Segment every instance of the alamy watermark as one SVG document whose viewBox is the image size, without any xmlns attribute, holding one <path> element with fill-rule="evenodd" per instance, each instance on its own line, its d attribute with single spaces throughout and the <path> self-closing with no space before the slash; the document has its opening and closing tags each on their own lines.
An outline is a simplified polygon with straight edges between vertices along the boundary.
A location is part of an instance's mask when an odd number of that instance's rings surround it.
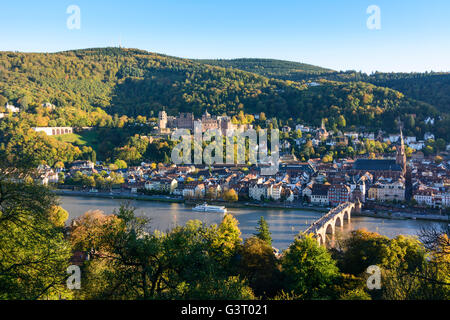
<svg viewBox="0 0 450 320">
<path fill-rule="evenodd" d="M 173 142 L 181 140 L 172 150 L 171 159 L 173 163 L 179 165 L 183 164 L 188 165 L 193 163 L 197 165 L 205 164 L 207 165 L 222 164 L 259 164 L 261 168 L 261 175 L 273 175 L 277 173 L 279 169 L 279 129 L 274 129 L 270 130 L 270 137 L 271 143 L 269 156 L 268 141 L 269 133 L 267 129 L 262 129 L 257 132 L 253 129 L 243 130 L 227 130 L 225 136 L 220 129 L 209 129 L 203 132 L 201 124 L 196 123 L 194 126 L 194 132 L 193 136 L 188 129 L 178 129 L 173 132 L 172 137 Z M 226 140 L 225 147 L 226 154 L 224 160 L 224 139 Z M 246 156 L 248 153 L 248 160 L 246 163 Z M 203 151 L 204 142 L 206 146 Z M 192 159 L 192 148 L 194 154 Z M 246 146 L 248 140 L 248 149 Z"/>
<path fill-rule="evenodd" d="M 375 265 L 372 265 L 367 268 L 366 273 L 371 274 L 368 278 L 366 283 L 369 290 L 373 290 L 375 289 L 380 290 L 381 288 L 381 268 Z"/>
<path fill-rule="evenodd" d="M 75 265 L 72 265 L 67 268 L 67 274 L 70 275 L 66 281 L 67 287 L 70 290 L 80 290 L 81 288 L 81 271 L 80 267 Z"/>
<path fill-rule="evenodd" d="M 381 28 L 381 10 L 379 6 L 375 5 L 371 5 L 367 8 L 366 13 L 370 15 L 367 20 L 366 24 L 368 29 L 371 30 L 380 30 Z"/>
<path fill-rule="evenodd" d="M 66 13 L 70 15 L 67 19 L 66 24 L 68 29 L 71 30 L 80 30 L 81 28 L 81 10 L 79 6 L 75 5 L 71 5 L 67 7 Z"/>
</svg>

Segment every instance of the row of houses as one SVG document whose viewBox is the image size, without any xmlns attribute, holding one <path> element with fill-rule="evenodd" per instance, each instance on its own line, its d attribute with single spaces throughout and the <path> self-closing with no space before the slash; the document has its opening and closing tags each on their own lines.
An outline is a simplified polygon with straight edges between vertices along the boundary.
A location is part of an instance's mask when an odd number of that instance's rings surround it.
<svg viewBox="0 0 450 320">
<path fill-rule="evenodd" d="M 450 207 L 450 190 L 442 191 L 431 189 L 419 189 L 414 192 L 413 197 L 418 204 L 436 208 Z"/>
<path fill-rule="evenodd" d="M 208 167 L 198 165 L 186 166 L 145 164 L 138 166 L 116 170 L 114 174 L 123 176 L 124 183 L 121 187 L 136 192 L 143 191 L 155 194 L 166 194 L 185 198 L 212 199 L 220 199 L 227 190 L 234 189 L 241 200 L 291 202 L 303 203 L 309 202 L 314 205 L 335 206 L 348 201 L 359 201 L 363 203 L 368 201 L 389 202 L 393 201 L 400 202 L 406 200 L 405 159 L 400 150 L 396 159 L 348 159 L 336 160 L 332 163 L 323 163 L 318 159 L 313 159 L 307 162 L 299 162 L 294 159 L 287 160 L 280 164 L 279 172 L 272 176 L 261 176 L 259 166 L 219 165 Z M 450 164 L 445 162 L 438 164 L 428 160 L 411 160 L 407 167 L 412 177 L 414 199 L 420 204 L 431 206 L 448 206 L 448 191 L 450 173 L 449 168 Z M 93 175 L 103 171 L 110 173 L 109 167 L 87 161 L 75 161 L 66 172 L 69 175 L 74 175 L 78 172 L 88 175 Z M 57 170 L 52 174 L 55 179 L 51 180 L 51 171 L 47 170 L 49 177 L 48 181 L 55 181 Z"/>
<path fill-rule="evenodd" d="M 439 163 L 429 160 L 423 159 L 425 160 L 414 160 L 410 162 L 411 170 L 411 175 L 413 191 L 412 192 L 413 198 L 419 205 L 437 208 L 450 207 L 450 171 L 449 166 L 445 162 Z"/>
<path fill-rule="evenodd" d="M 387 142 L 391 144 L 398 144 L 402 138 L 402 134 L 386 134 L 381 131 L 377 134 L 369 132 L 357 132 L 353 131 L 349 132 L 340 132 L 337 136 L 333 136 L 333 133 L 327 132 L 323 124 L 321 128 L 315 128 L 299 124 L 295 126 L 295 130 L 301 131 L 304 134 L 313 136 L 311 140 L 314 146 L 318 145 L 324 139 L 326 140 L 326 144 L 331 146 L 340 145 L 348 145 L 350 138 L 355 143 L 360 143 L 366 139 L 370 140 L 374 140 L 382 142 Z M 406 145 L 411 148 L 418 151 L 422 150 L 425 146 L 427 140 L 435 140 L 435 135 L 430 132 L 426 132 L 421 140 L 414 136 L 409 136 L 403 137 Z M 296 144 L 299 145 L 306 142 L 305 137 L 300 139 L 296 139 Z M 286 126 L 282 128 L 282 132 L 290 132 L 291 128 Z"/>
<path fill-rule="evenodd" d="M 373 184 L 368 181 L 364 182 L 360 181 L 356 183 L 348 182 L 350 183 L 330 184 L 314 184 L 305 188 L 302 192 L 302 195 L 308 199 L 311 203 L 324 206 L 327 205 L 335 206 L 350 201 L 359 201 L 363 203 L 367 201 L 378 201 L 382 202 L 393 201 L 405 201 L 405 191 L 406 189 L 404 181 L 401 179 L 393 180 L 395 179 L 385 178 L 381 177 Z"/>
</svg>

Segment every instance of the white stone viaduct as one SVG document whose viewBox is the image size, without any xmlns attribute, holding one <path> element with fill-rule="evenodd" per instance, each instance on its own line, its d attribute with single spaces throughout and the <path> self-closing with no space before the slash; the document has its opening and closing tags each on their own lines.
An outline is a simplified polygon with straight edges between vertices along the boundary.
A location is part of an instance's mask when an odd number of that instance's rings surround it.
<svg viewBox="0 0 450 320">
<path fill-rule="evenodd" d="M 320 245 L 325 245 L 327 241 L 327 235 L 330 235 L 333 239 L 335 234 L 336 229 L 344 226 L 344 223 L 351 223 L 351 216 L 354 211 L 359 211 L 361 207 L 360 203 L 355 204 L 355 203 L 348 202 L 342 204 L 337 207 L 332 209 L 326 214 L 312 224 L 309 228 L 304 231 L 304 234 L 313 234 L 316 239 Z"/>
</svg>

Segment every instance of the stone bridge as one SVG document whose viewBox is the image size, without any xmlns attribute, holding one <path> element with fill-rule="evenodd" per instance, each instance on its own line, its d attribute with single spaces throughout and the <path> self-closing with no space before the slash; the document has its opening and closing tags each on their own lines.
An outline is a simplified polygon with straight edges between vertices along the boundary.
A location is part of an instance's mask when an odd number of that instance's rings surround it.
<svg viewBox="0 0 450 320">
<path fill-rule="evenodd" d="M 320 245 L 325 245 L 327 242 L 327 235 L 334 239 L 335 232 L 337 228 L 343 228 L 344 223 L 351 223 L 351 216 L 353 212 L 357 211 L 359 212 L 361 208 L 361 203 L 354 203 L 348 202 L 342 204 L 337 207 L 332 209 L 326 214 L 319 219 L 314 222 L 309 228 L 304 231 L 304 234 L 313 234 L 317 240 Z"/>
</svg>

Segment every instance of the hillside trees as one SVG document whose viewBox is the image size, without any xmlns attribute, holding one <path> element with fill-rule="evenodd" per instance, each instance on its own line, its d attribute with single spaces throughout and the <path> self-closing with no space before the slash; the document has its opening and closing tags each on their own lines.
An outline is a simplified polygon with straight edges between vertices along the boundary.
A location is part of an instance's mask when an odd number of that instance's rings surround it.
<svg viewBox="0 0 450 320">
<path fill-rule="evenodd" d="M 13 171 L 2 168 L 0 172 L 0 272 L 0 299 L 22 300 L 53 299 L 66 299 L 71 297 L 71 293 L 66 288 L 67 269 L 71 252 L 70 244 L 64 238 L 61 226 L 64 219 L 64 212 L 57 208 L 55 195 L 45 188 L 31 182 L 23 183 L 11 182 L 11 179 L 23 178 L 30 174 L 26 171 Z"/>
<path fill-rule="evenodd" d="M 365 79 L 361 78 L 331 77 L 328 71 L 321 73 L 326 80 L 320 81 L 320 86 L 308 86 L 304 82 L 285 81 L 235 69 L 227 69 L 193 61 L 174 58 L 131 49 L 105 48 L 46 54 L 0 53 L 0 65 L 5 71 L 0 76 L 0 95 L 18 105 L 26 99 L 29 111 L 38 110 L 42 103 L 50 102 L 56 106 L 54 112 L 64 116 L 63 109 L 72 108 L 88 113 L 104 111 L 110 116 L 117 114 L 131 117 L 144 116 L 153 116 L 165 106 L 167 113 L 193 112 L 198 116 L 207 109 L 213 114 L 221 115 L 225 112 L 232 116 L 242 111 L 248 114 L 265 114 L 269 117 L 276 116 L 283 119 L 300 118 L 311 124 L 320 125 L 320 120 L 331 114 L 329 127 L 336 125 L 342 127 L 344 117 L 348 126 L 368 126 L 374 129 L 382 127 L 389 130 L 397 117 L 415 114 L 417 124 L 429 116 L 437 118 L 438 111 L 430 105 L 413 100 L 406 94 L 360 81 Z M 67 125 L 85 126 L 94 125 L 106 126 L 112 121 L 103 115 L 82 121 L 63 118 Z M 260 61 L 255 64 L 274 64 L 274 61 Z M 59 117 L 48 115 L 49 119 L 57 121 Z M 243 60 L 239 64 L 254 62 Z M 311 67 L 304 67 L 314 73 Z"/>
<path fill-rule="evenodd" d="M 178 227 L 165 234 L 158 232 L 150 233 L 147 219 L 134 216 L 134 208 L 124 205 L 116 213 L 113 219 L 100 215 L 100 219 L 92 220 L 97 222 L 93 224 L 84 219 L 80 221 L 73 233 L 72 241 L 76 247 L 94 248 L 92 260 L 87 263 L 86 268 L 87 287 L 80 293 L 86 299 L 153 299 L 157 298 L 168 299 L 253 299 L 252 290 L 237 276 L 230 274 L 230 259 L 235 253 L 240 242 L 238 231 L 228 233 L 236 228 L 235 222 L 229 217 L 219 226 L 206 227 L 200 221 L 191 221 L 184 227 Z M 96 234 L 101 237 L 80 236 L 87 233 Z M 94 241 L 83 245 L 88 238 Z M 83 233 L 77 232 L 80 228 L 84 229 Z"/>
</svg>

